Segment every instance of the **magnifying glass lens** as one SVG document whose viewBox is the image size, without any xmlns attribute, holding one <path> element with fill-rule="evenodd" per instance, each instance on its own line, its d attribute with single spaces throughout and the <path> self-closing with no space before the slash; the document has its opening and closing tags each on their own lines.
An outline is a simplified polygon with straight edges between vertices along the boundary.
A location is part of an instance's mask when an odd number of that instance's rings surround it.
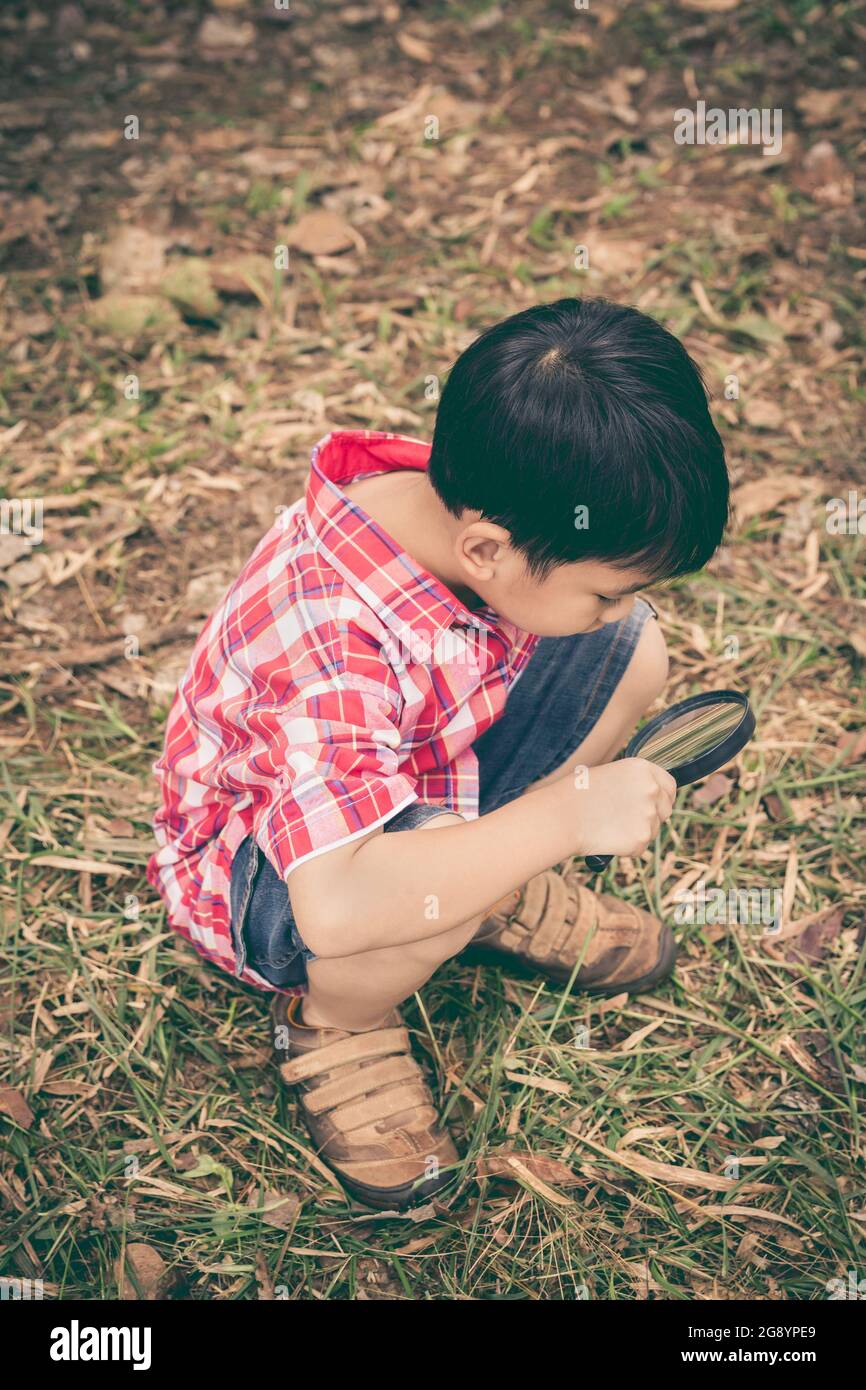
<svg viewBox="0 0 866 1390">
<path fill-rule="evenodd" d="M 640 747 L 638 755 L 666 769 L 678 767 L 699 757 L 718 745 L 732 732 L 743 719 L 743 710 L 740 705 L 730 702 L 719 702 L 690 710 L 670 721 L 657 731 Z"/>
</svg>

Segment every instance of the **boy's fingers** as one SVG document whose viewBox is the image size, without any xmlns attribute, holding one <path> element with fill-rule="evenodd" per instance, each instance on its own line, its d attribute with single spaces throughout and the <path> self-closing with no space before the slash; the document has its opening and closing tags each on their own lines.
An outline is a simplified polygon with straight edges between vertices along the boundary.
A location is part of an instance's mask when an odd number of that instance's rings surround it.
<svg viewBox="0 0 866 1390">
<path fill-rule="evenodd" d="M 672 812 L 676 794 L 678 789 L 675 780 L 660 767 L 655 770 L 659 775 L 657 779 L 657 800 L 662 820 L 666 820 Z"/>
<path fill-rule="evenodd" d="M 664 803 L 667 807 L 667 816 L 671 814 L 678 789 L 673 777 L 656 763 L 651 763 L 648 758 L 643 760 L 651 771 Z"/>
<path fill-rule="evenodd" d="M 656 779 L 661 790 L 670 802 L 672 807 L 678 788 L 675 779 L 664 769 L 656 765 L 651 763 Z"/>
</svg>

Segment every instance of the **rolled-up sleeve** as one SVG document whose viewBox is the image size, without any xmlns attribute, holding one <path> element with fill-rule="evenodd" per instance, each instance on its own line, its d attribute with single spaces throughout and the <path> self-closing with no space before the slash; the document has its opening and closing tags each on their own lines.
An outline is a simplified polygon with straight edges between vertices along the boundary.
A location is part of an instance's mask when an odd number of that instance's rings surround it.
<svg viewBox="0 0 866 1390">
<path fill-rule="evenodd" d="M 263 795 L 254 815 L 253 832 L 257 843 L 283 879 L 306 860 L 372 831 L 417 798 L 416 780 L 399 772 L 401 737 L 397 713 L 389 690 L 363 677 L 344 676 L 337 681 L 306 690 L 302 699 L 276 717 L 267 746 L 271 775 L 260 789 Z"/>
</svg>

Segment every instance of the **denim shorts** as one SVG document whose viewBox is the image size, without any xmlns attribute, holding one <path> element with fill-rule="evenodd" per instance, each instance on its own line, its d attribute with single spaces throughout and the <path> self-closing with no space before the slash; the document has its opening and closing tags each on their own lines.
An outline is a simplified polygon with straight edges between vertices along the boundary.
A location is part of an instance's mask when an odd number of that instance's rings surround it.
<svg viewBox="0 0 866 1390">
<path fill-rule="evenodd" d="M 479 763 L 479 813 L 483 815 L 501 807 L 562 765 L 597 723 L 626 670 L 646 621 L 658 615 L 648 601 L 638 598 L 627 618 L 591 633 L 539 639 L 532 656 L 509 691 L 503 715 L 472 745 Z M 306 987 L 306 963 L 317 958 L 304 944 L 294 919 L 287 887 L 250 835 L 242 843 L 232 863 L 230 898 L 232 935 L 239 974 L 246 964 L 277 989 L 299 993 Z M 384 832 L 414 829 L 447 810 L 441 806 L 416 801 L 392 817 L 384 826 Z"/>
</svg>

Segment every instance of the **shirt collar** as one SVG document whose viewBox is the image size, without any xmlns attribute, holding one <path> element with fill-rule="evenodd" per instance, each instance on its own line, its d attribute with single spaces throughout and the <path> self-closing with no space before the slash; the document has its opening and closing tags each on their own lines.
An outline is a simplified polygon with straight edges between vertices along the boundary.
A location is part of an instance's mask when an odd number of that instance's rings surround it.
<svg viewBox="0 0 866 1390">
<path fill-rule="evenodd" d="M 510 645 L 526 638 L 528 634 L 501 619 L 488 605 L 473 613 L 442 582 L 418 565 L 401 546 L 340 488 L 339 484 L 373 473 L 409 468 L 426 470 L 432 445 L 416 439 L 382 431 L 331 431 L 314 446 L 311 457 L 311 470 L 305 497 L 308 531 L 328 560 L 389 629 L 399 635 L 408 629 L 433 638 L 444 629 L 462 625 L 500 633 Z"/>
</svg>

